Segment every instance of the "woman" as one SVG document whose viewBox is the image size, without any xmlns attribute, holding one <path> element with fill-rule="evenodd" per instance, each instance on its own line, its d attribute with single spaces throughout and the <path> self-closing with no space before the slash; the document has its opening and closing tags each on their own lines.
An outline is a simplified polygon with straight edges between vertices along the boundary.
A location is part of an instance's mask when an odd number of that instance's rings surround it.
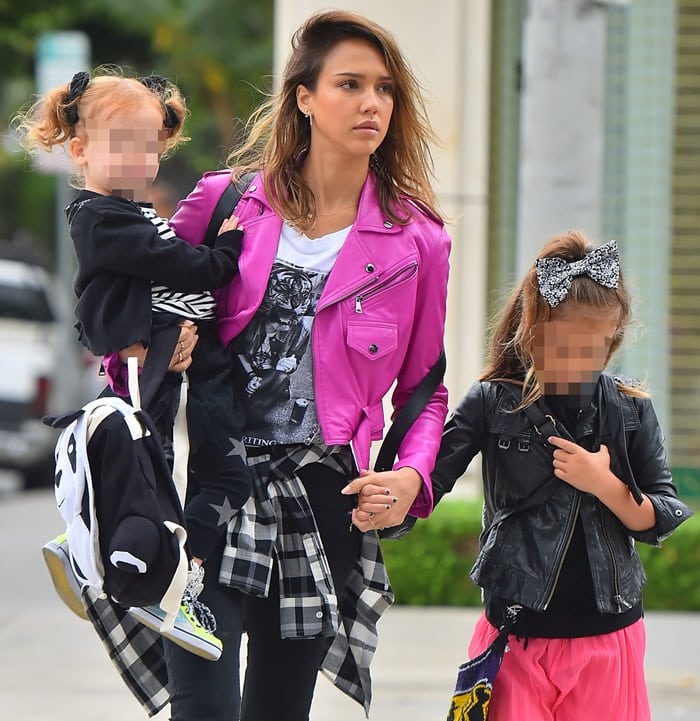
<svg viewBox="0 0 700 721">
<path fill-rule="evenodd" d="M 441 354 L 443 338 L 450 241 L 438 213 L 430 179 L 432 138 L 418 84 L 388 31 L 352 12 L 333 11 L 315 14 L 295 33 L 280 90 L 252 117 L 247 142 L 228 157 L 235 179 L 250 169 L 260 169 L 237 205 L 236 214 L 245 229 L 238 276 L 217 295 L 220 337 L 241 362 L 240 385 L 247 398 L 249 420 L 244 440 L 254 478 L 253 498 L 231 522 L 220 554 L 209 555 L 202 599 L 214 612 L 225 651 L 214 665 L 167 645 L 172 719 L 307 719 L 319 667 L 368 710 L 370 701 L 369 663 L 376 644 L 375 621 L 392 600 L 374 529 L 399 524 L 408 513 L 424 518 L 433 507 L 430 479 L 447 409 L 447 393 L 441 384 L 405 438 L 393 470 L 379 474 L 369 471 L 371 441 L 381 438 L 384 422 L 381 399 L 396 382 L 392 404 L 399 409 Z M 205 174 L 170 222 L 177 234 L 195 245 L 202 243 L 213 210 L 233 174 L 227 171 Z M 244 693 L 239 692 L 239 647 L 242 630 L 249 636 Z"/>
</svg>

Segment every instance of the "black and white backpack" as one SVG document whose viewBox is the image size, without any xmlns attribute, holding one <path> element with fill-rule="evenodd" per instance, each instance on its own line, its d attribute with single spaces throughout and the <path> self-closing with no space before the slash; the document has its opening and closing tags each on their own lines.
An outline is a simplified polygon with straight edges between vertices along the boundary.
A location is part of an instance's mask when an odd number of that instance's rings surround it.
<svg viewBox="0 0 700 721">
<path fill-rule="evenodd" d="M 65 522 L 73 569 L 80 582 L 108 595 L 125 607 L 159 604 L 167 614 L 167 621 L 175 618 L 185 586 L 189 567 L 186 545 L 187 536 L 182 508 L 186 484 L 187 435 L 179 436 L 177 418 L 175 433 L 177 487 L 155 426 L 146 412 L 141 407 L 136 359 L 129 359 L 129 382 L 131 405 L 121 398 L 112 396 L 99 397 L 74 413 L 45 421 L 62 429 L 55 448 L 55 496 L 58 509 Z M 186 378 L 183 373 L 183 395 L 186 391 Z"/>
</svg>

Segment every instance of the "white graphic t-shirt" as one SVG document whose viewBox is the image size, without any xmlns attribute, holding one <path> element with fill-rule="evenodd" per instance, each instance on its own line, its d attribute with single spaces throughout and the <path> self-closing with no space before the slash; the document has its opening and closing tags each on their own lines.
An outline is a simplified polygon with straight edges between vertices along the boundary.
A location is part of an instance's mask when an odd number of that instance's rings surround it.
<svg viewBox="0 0 700 721">
<path fill-rule="evenodd" d="M 336 232 L 313 240 L 284 223 L 282 229 L 279 247 L 262 304 L 244 331 L 234 342 L 243 371 L 247 376 L 244 395 L 248 419 L 244 439 L 247 446 L 260 446 L 317 442 L 321 440 L 314 397 L 311 329 L 318 302 L 339 252 L 350 230 L 349 226 Z"/>
</svg>

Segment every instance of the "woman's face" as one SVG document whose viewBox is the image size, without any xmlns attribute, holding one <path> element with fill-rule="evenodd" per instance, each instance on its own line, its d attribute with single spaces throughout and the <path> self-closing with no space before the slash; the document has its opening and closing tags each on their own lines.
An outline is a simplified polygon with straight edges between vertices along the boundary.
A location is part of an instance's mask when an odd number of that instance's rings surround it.
<svg viewBox="0 0 700 721">
<path fill-rule="evenodd" d="M 311 152 L 333 153 L 341 156 L 368 157 L 381 145 L 388 131 L 394 105 L 393 82 L 382 56 L 369 42 L 356 39 L 349 39 L 340 42 L 328 53 L 318 77 L 316 88 L 313 92 L 301 85 L 297 90 L 297 98 L 300 111 L 312 115 L 311 136 Z"/>
</svg>

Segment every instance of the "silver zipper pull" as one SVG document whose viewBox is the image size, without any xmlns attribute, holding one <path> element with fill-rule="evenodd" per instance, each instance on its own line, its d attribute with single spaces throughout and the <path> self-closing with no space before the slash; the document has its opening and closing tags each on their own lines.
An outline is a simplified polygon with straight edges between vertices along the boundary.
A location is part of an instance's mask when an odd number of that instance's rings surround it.
<svg viewBox="0 0 700 721">
<path fill-rule="evenodd" d="M 623 596 L 618 594 L 613 597 L 617 605 L 618 611 L 619 613 L 623 612 L 623 608 L 628 609 L 632 608 L 631 604 L 627 600 L 623 598 Z"/>
<path fill-rule="evenodd" d="M 355 312 L 359 314 L 363 313 L 361 302 L 362 300 L 362 296 L 357 296 L 355 300 Z"/>
</svg>

